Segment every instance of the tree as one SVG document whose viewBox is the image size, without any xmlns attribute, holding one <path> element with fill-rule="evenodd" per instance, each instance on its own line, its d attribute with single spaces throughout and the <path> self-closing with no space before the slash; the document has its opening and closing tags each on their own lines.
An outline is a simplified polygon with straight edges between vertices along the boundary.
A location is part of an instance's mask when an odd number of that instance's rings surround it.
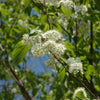
<svg viewBox="0 0 100 100">
<path fill-rule="evenodd" d="M 37 98 L 40 98 L 40 100 L 72 100 L 76 99 L 81 100 L 90 99 L 88 100 L 96 99 L 100 99 L 100 80 L 99 82 L 100 76 L 100 39 L 100 9 L 98 0 L 54 0 L 56 1 L 50 0 L 9 0 L 1 0 L 0 7 L 0 68 L 1 72 L 0 79 L 7 83 L 3 85 L 2 84 L 2 88 L 0 92 L 0 99 L 9 100 L 13 100 L 17 94 L 22 95 L 21 99 L 30 100 Z M 54 73 L 45 73 L 40 75 L 36 75 L 32 70 L 28 70 L 24 69 L 21 64 L 25 64 L 28 58 L 25 54 L 29 53 L 35 57 L 40 58 L 44 56 L 48 56 L 50 58 L 46 62 L 47 67 L 51 67 Z M 8 83 L 11 78 L 12 83 Z"/>
</svg>

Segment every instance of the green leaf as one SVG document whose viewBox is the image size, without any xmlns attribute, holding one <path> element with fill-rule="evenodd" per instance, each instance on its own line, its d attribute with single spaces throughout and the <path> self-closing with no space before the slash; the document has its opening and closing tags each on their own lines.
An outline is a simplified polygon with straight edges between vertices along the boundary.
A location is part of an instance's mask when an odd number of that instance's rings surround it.
<svg viewBox="0 0 100 100">
<path fill-rule="evenodd" d="M 90 75 L 92 74 L 96 74 L 96 71 L 93 65 L 89 65 L 87 68 L 87 71 L 85 73 L 87 79 L 90 80 L 91 79 Z"/>
<path fill-rule="evenodd" d="M 30 48 L 28 45 L 23 45 L 22 42 L 23 41 L 18 42 L 15 48 L 12 53 L 12 62 L 13 60 L 12 65 L 17 65 L 18 64 L 22 61 L 25 56 L 27 52 Z"/>
<path fill-rule="evenodd" d="M 68 24 L 67 28 L 70 29 L 74 24 L 74 22 L 72 21 Z"/>
<path fill-rule="evenodd" d="M 30 33 L 31 34 L 35 33 L 39 28 L 40 27 L 36 27 L 36 28 L 31 30 Z"/>
<path fill-rule="evenodd" d="M 85 99 L 84 95 L 82 91 L 79 91 L 76 95 L 76 97 L 82 99 L 80 100 Z"/>
<path fill-rule="evenodd" d="M 61 8 L 64 14 L 66 14 L 68 20 L 69 16 L 73 13 L 72 12 L 71 10 L 67 10 L 64 6 L 61 6 Z"/>
<path fill-rule="evenodd" d="M 73 45 L 68 41 L 65 42 L 65 46 L 67 49 L 67 53 L 71 53 L 69 54 L 73 56 L 75 55 Z"/>
<path fill-rule="evenodd" d="M 59 78 L 61 82 L 64 80 L 65 74 L 65 69 L 62 67 L 59 72 Z"/>
<path fill-rule="evenodd" d="M 47 16 L 46 15 L 42 15 L 40 18 L 41 23 L 44 24 L 46 22 L 47 18 Z"/>
<path fill-rule="evenodd" d="M 25 7 L 28 7 L 30 0 L 23 0 L 23 3 Z"/>
</svg>

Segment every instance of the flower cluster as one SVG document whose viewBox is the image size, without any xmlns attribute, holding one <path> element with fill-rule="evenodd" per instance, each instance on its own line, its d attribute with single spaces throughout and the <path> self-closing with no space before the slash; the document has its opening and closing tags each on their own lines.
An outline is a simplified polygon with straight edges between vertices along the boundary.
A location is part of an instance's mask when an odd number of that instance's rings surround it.
<svg viewBox="0 0 100 100">
<path fill-rule="evenodd" d="M 70 9 L 74 8 L 74 4 L 75 5 L 73 1 L 71 0 L 61 0 L 59 3 L 59 4 L 64 6 L 65 8 Z"/>
<path fill-rule="evenodd" d="M 45 34 L 41 33 L 43 34 L 38 34 L 35 36 L 30 36 L 27 34 L 23 35 L 23 42 L 24 46 L 26 44 L 30 45 L 29 44 L 33 47 L 31 49 L 33 56 L 37 57 L 41 57 L 45 55 L 46 54 L 48 54 L 50 58 L 49 62 L 48 60 L 48 65 L 51 65 L 55 63 L 53 62 L 55 62 L 57 66 L 56 59 L 55 61 L 53 55 L 52 58 L 50 52 L 51 52 L 57 57 L 61 57 L 64 53 L 66 49 L 64 45 L 59 41 L 62 41 L 63 39 L 63 37 L 61 33 L 55 30 L 50 30 L 44 33 Z M 36 32 L 41 32 L 39 31 L 38 31 Z"/>
<path fill-rule="evenodd" d="M 23 36 L 23 40 L 22 41 L 24 45 L 28 44 L 29 36 L 28 34 L 24 34 Z"/>
<path fill-rule="evenodd" d="M 83 67 L 81 62 L 79 58 L 74 59 L 76 58 L 70 58 L 67 60 L 67 64 L 69 65 L 69 70 L 72 74 L 73 73 L 77 74 L 79 71 L 82 75 L 83 73 Z"/>
<path fill-rule="evenodd" d="M 59 32 L 55 30 L 50 30 L 46 32 L 42 35 L 43 37 L 44 38 L 48 40 L 52 40 L 56 41 L 62 39 L 62 34 Z"/>
<path fill-rule="evenodd" d="M 75 99 L 78 92 L 83 92 L 84 97 L 87 98 L 87 94 L 84 88 L 80 87 L 78 87 L 75 91 L 73 95 L 74 100 Z"/>
<path fill-rule="evenodd" d="M 59 5 L 59 0 L 55 0 L 55 3 L 54 0 L 36 0 L 36 2 L 43 4 L 45 4 L 45 6 L 54 6 L 58 7 Z"/>
<path fill-rule="evenodd" d="M 78 8 L 78 9 L 81 13 L 83 15 L 88 11 L 86 5 L 80 5 Z"/>
</svg>

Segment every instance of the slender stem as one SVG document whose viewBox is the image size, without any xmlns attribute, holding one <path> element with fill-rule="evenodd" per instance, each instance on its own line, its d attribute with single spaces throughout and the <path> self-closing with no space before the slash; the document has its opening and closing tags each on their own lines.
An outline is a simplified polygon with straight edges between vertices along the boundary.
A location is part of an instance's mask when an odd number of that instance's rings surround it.
<svg viewBox="0 0 100 100">
<path fill-rule="evenodd" d="M 41 6 L 34 2 L 34 0 L 31 0 L 33 4 L 39 8 L 45 15 L 46 13 Z"/>
<path fill-rule="evenodd" d="M 76 35 L 74 40 L 75 42 L 75 44 L 76 56 L 78 52 L 77 51 L 77 47 L 78 35 L 78 23 L 76 19 Z"/>
<path fill-rule="evenodd" d="M 90 39 L 91 37 L 90 44 L 90 54 L 93 55 L 93 22 L 91 20 L 90 27 Z M 92 57 L 89 61 L 91 65 L 93 64 L 93 60 Z"/>
<path fill-rule="evenodd" d="M 62 64 L 62 65 L 65 69 L 66 72 L 70 74 L 68 75 L 70 75 L 79 82 L 80 82 L 81 86 L 82 84 L 84 88 L 85 86 L 85 88 L 93 97 L 97 99 L 97 98 L 94 93 L 90 90 L 88 88 L 81 80 L 76 77 L 71 73 L 69 71 L 66 67 L 65 64 L 60 61 L 55 55 L 56 54 L 53 54 L 50 50 L 50 52 L 58 62 Z"/>
</svg>

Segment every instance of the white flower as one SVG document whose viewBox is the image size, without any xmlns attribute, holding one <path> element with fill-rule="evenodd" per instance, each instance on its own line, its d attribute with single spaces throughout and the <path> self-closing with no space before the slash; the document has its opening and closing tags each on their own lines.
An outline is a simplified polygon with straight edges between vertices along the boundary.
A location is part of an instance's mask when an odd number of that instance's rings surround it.
<svg viewBox="0 0 100 100">
<path fill-rule="evenodd" d="M 48 0 L 48 2 L 46 2 L 46 6 L 52 6 L 59 7 L 59 0 L 54 0 L 56 1 L 52 0 Z"/>
<path fill-rule="evenodd" d="M 78 15 L 76 11 L 74 14 L 70 15 L 70 17 L 74 19 L 78 18 Z"/>
<path fill-rule="evenodd" d="M 76 75 L 79 71 L 82 75 L 83 73 L 83 67 L 81 62 L 79 58 L 74 59 L 76 58 L 70 58 L 67 60 L 67 64 L 69 65 L 69 70 L 72 74 L 73 71 Z"/>
<path fill-rule="evenodd" d="M 23 37 L 22 43 L 25 45 L 28 44 L 29 36 L 28 34 L 24 34 Z"/>
<path fill-rule="evenodd" d="M 19 25 L 23 27 L 24 22 L 22 21 L 24 20 L 19 19 L 18 22 Z"/>
<path fill-rule="evenodd" d="M 24 21 L 20 19 L 18 21 L 19 26 L 23 27 L 27 27 L 27 20 L 24 20 Z"/>
<path fill-rule="evenodd" d="M 43 38 L 48 39 L 55 40 L 56 41 L 62 38 L 62 34 L 59 32 L 55 30 L 50 30 L 48 31 L 43 34 Z"/>
<path fill-rule="evenodd" d="M 63 55 L 66 49 L 64 45 L 60 43 L 56 43 L 56 42 L 52 40 L 49 40 L 44 43 L 44 48 L 47 49 L 45 50 L 49 52 L 50 51 L 58 57 L 62 57 L 60 56 Z"/>
<path fill-rule="evenodd" d="M 36 2 L 41 3 L 45 3 L 49 0 L 36 0 Z"/>
<path fill-rule="evenodd" d="M 33 55 L 33 56 L 38 57 L 42 57 L 46 54 L 45 49 L 44 49 L 42 44 L 41 43 L 37 43 L 39 44 L 34 45 L 31 50 L 31 51 Z"/>
<path fill-rule="evenodd" d="M 54 56 L 55 54 L 55 56 L 60 58 L 65 52 L 66 48 L 65 47 L 61 42 L 63 40 L 63 38 L 62 34 L 55 30 L 50 30 L 48 31 L 43 34 L 38 34 L 34 36 L 29 36 L 28 34 L 24 34 L 23 37 L 23 44 L 27 44 L 31 46 L 32 46 L 31 51 L 33 55 L 33 56 L 38 57 L 42 57 L 46 54 L 48 54 L 50 58 L 47 62 L 47 65 L 50 66 L 56 66 L 61 67 L 61 66 L 55 58 Z M 41 33 L 41 31 L 36 31 L 39 32 Z M 60 40 L 61 40 L 61 41 L 57 41 Z"/>
<path fill-rule="evenodd" d="M 75 91 L 73 95 L 74 100 L 78 92 L 83 92 L 84 97 L 87 98 L 87 94 L 84 88 L 80 87 L 78 87 Z"/>
<path fill-rule="evenodd" d="M 86 6 L 87 5 L 80 5 L 78 8 L 78 9 L 81 13 L 83 16 L 88 10 Z"/>
<path fill-rule="evenodd" d="M 54 69 L 52 70 L 57 69 L 55 68 L 61 66 L 61 65 L 50 52 L 49 54 L 49 60 L 46 61 L 47 68 L 48 67 L 52 67 Z"/>
<path fill-rule="evenodd" d="M 64 6 L 65 8 L 70 9 L 74 8 L 74 4 L 75 5 L 73 1 L 71 0 L 61 0 L 59 3 L 59 4 Z"/>
<path fill-rule="evenodd" d="M 12 93 L 16 93 L 17 91 L 16 87 L 15 89 L 14 87 L 11 91 Z"/>
</svg>

